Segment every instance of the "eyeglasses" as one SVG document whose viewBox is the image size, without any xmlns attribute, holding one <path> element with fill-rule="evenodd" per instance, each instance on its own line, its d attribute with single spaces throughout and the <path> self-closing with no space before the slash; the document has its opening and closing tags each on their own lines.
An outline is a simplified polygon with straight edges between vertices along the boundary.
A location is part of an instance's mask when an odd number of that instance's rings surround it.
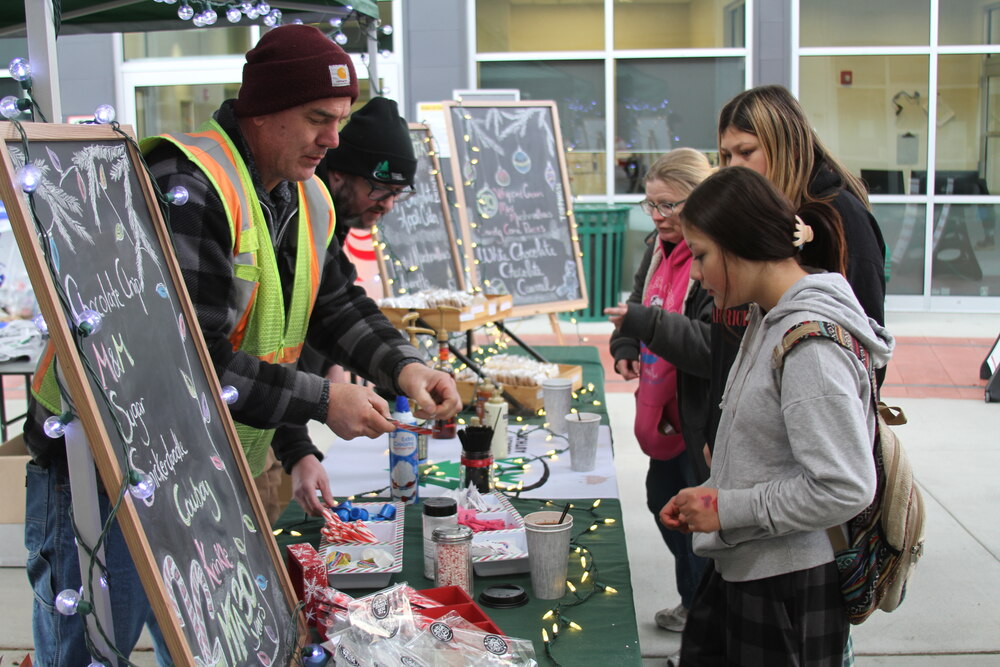
<svg viewBox="0 0 1000 667">
<path fill-rule="evenodd" d="M 670 217 L 674 215 L 676 208 L 685 203 L 687 199 L 683 199 L 676 202 L 667 202 L 655 203 L 647 199 L 640 202 L 639 205 L 642 211 L 647 215 L 652 216 L 654 211 L 658 211 L 662 217 Z"/>
<path fill-rule="evenodd" d="M 395 190 L 375 182 L 369 179 L 364 179 L 371 189 L 368 195 L 370 200 L 377 202 L 385 201 L 393 197 L 396 202 L 401 202 L 411 197 L 416 192 L 413 188 L 408 186 L 404 189 L 399 190 Z"/>
</svg>

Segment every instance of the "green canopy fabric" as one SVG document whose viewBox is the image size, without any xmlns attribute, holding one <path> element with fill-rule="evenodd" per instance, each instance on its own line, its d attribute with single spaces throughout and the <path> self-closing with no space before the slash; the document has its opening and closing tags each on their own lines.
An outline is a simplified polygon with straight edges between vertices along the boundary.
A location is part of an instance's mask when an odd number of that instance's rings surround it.
<svg viewBox="0 0 1000 667">
<path fill-rule="evenodd" d="M 6 37 L 25 35 L 25 2 L 52 2 L 53 14 L 60 18 L 58 34 L 65 34 L 175 30 L 191 27 L 191 22 L 177 18 L 177 10 L 184 0 L 179 0 L 172 5 L 152 0 L 4 0 L 0 5 L 0 32 Z M 379 15 L 376 0 L 269 0 L 269 5 L 282 11 L 284 23 L 299 18 L 305 22 L 324 21 L 332 15 L 345 13 L 344 5 L 350 5 L 358 13 L 376 19 Z M 225 0 L 210 0 L 221 17 L 214 27 L 233 26 L 224 17 Z M 202 8 L 202 1 L 190 0 L 189 4 L 199 12 Z M 250 21 L 245 18 L 238 25 L 251 25 Z"/>
</svg>

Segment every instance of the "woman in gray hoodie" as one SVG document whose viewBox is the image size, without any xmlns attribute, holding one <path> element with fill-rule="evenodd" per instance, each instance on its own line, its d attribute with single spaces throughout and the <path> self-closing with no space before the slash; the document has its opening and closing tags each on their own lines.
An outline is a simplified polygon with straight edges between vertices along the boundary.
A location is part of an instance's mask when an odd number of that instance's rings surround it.
<svg viewBox="0 0 1000 667">
<path fill-rule="evenodd" d="M 694 532 L 694 552 L 714 560 L 715 568 L 703 579 L 689 615 L 682 642 L 681 665 L 841 665 L 848 627 L 827 529 L 842 524 L 866 508 L 874 496 L 876 480 L 872 452 L 875 417 L 868 372 L 857 358 L 832 341 L 815 337 L 797 346 L 785 359 L 781 372 L 772 365 L 772 353 L 790 327 L 807 320 L 826 320 L 841 325 L 862 344 L 877 367 L 887 364 L 894 343 L 890 335 L 865 313 L 842 274 L 845 256 L 842 229 L 837 211 L 824 202 L 808 203 L 798 219 L 791 204 L 762 175 L 743 167 L 728 167 L 709 178 L 689 196 L 682 217 L 684 236 L 693 253 L 692 274 L 722 308 L 752 303 L 747 331 L 727 381 L 710 477 L 704 486 L 682 490 L 663 507 L 660 520 L 669 528 Z"/>
</svg>

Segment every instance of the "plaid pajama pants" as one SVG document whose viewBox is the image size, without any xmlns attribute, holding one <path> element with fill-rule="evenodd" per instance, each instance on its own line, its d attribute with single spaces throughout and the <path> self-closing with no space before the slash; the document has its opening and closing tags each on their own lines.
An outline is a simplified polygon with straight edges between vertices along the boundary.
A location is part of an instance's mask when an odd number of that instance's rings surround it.
<svg viewBox="0 0 1000 667">
<path fill-rule="evenodd" d="M 836 566 L 832 563 L 759 580 L 740 582 L 726 582 L 712 566 L 708 568 L 700 584 L 684 630 L 680 663 L 684 667 L 733 666 L 758 667 L 842 667 L 849 628 L 840 591 Z"/>
</svg>

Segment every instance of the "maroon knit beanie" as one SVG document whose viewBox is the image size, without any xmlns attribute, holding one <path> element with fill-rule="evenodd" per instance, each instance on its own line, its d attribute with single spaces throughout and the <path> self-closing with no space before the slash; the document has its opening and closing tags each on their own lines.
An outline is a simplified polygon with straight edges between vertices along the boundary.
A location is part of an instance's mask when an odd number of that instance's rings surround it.
<svg viewBox="0 0 1000 667">
<path fill-rule="evenodd" d="M 241 87 L 234 108 L 237 117 L 248 117 L 264 115 L 288 109 L 314 100 L 336 97 L 350 97 L 352 105 L 359 95 L 358 83 L 350 56 L 314 26 L 291 24 L 272 29 L 263 35 L 256 46 L 247 52 Z"/>
</svg>

